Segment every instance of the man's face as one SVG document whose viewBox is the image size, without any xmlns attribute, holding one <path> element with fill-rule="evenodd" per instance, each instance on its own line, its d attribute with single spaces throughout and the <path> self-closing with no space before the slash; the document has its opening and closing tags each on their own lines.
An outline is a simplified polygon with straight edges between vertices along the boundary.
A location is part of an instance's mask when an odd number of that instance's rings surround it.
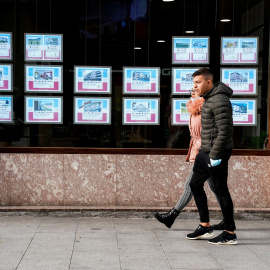
<svg viewBox="0 0 270 270">
<path fill-rule="evenodd" d="M 212 90 L 213 84 L 212 80 L 208 79 L 205 79 L 203 75 L 198 75 L 193 78 L 193 84 L 194 82 L 193 88 L 199 95 L 203 95 L 207 93 L 211 88 Z"/>
</svg>

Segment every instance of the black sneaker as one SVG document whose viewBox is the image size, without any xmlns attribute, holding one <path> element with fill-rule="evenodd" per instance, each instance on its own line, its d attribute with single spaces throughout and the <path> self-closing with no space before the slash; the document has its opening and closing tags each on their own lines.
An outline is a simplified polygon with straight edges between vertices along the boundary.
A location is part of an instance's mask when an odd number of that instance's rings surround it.
<svg viewBox="0 0 270 270">
<path fill-rule="evenodd" d="M 224 230 L 221 234 L 214 238 L 209 240 L 208 243 L 218 245 L 238 245 L 237 238 L 236 234 L 232 234 L 225 231 Z"/>
<path fill-rule="evenodd" d="M 192 233 L 191 233 L 186 236 L 187 238 L 192 240 L 197 239 L 206 239 L 210 238 L 215 235 L 214 234 L 213 230 L 211 226 L 209 227 L 205 227 L 201 225 L 199 225 L 197 229 Z"/>
<path fill-rule="evenodd" d="M 212 225 L 213 230 L 224 230 L 224 221 L 223 219 L 220 223 Z"/>
</svg>

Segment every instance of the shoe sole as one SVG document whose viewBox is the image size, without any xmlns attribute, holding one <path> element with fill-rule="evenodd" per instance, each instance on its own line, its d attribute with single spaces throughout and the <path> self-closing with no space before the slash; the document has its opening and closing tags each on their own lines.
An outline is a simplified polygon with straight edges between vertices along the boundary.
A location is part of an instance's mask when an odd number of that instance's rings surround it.
<svg viewBox="0 0 270 270">
<path fill-rule="evenodd" d="M 209 244 L 218 245 L 236 245 L 239 243 L 235 240 L 231 240 L 227 242 L 215 242 L 217 243 L 213 242 L 208 241 Z"/>
<path fill-rule="evenodd" d="M 192 238 L 187 236 L 185 237 L 191 240 L 202 239 L 208 239 L 215 235 L 213 231 L 212 233 L 206 233 L 202 235 L 195 237 Z"/>
</svg>

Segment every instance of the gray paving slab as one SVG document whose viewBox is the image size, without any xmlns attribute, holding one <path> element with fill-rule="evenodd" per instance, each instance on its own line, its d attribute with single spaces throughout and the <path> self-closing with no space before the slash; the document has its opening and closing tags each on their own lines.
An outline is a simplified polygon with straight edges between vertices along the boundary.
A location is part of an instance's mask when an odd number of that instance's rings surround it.
<svg viewBox="0 0 270 270">
<path fill-rule="evenodd" d="M 209 269 L 213 270 L 228 269 L 235 269 L 239 270 L 246 269 L 259 269 L 265 270 L 270 269 L 270 221 L 249 221 L 237 220 L 237 235 L 239 244 L 235 246 L 223 246 L 209 245 L 206 240 L 188 240 L 185 235 L 192 231 L 198 226 L 198 220 L 178 219 L 170 230 L 162 224 L 158 223 L 155 219 L 91 217 L 49 217 L 17 216 L 0 216 L 0 270 L 87 270 L 93 269 L 120 270 L 144 270 L 153 269 L 157 270 L 178 269 Z M 221 233 L 217 230 L 216 234 Z"/>
</svg>

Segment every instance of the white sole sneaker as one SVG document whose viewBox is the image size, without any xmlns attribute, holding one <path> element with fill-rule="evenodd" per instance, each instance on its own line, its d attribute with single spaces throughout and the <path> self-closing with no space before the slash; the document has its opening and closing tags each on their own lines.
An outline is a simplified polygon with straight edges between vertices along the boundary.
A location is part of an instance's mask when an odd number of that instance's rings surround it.
<svg viewBox="0 0 270 270">
<path fill-rule="evenodd" d="M 216 234 L 213 232 L 211 233 L 206 233 L 202 235 L 195 237 L 191 238 L 186 236 L 187 238 L 191 240 L 202 239 L 208 239 L 214 236 Z"/>
<path fill-rule="evenodd" d="M 209 244 L 218 245 L 237 245 L 238 244 L 237 240 L 229 240 L 231 241 L 223 242 L 212 242 L 208 241 Z"/>
</svg>

